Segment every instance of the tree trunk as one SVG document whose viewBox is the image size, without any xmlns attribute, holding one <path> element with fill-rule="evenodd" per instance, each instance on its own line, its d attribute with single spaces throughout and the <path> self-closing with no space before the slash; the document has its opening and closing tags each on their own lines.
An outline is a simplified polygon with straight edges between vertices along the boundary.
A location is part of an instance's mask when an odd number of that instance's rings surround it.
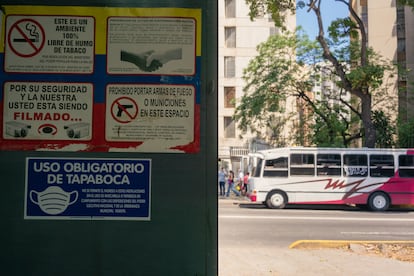
<svg viewBox="0 0 414 276">
<path fill-rule="evenodd" d="M 334 67 L 337 74 L 340 78 L 344 89 L 361 100 L 361 117 L 364 133 L 363 147 L 375 148 L 376 140 L 376 132 L 371 115 L 371 95 L 368 88 L 363 85 L 359 87 L 354 87 L 350 80 L 347 76 L 346 69 L 343 65 L 333 54 L 325 37 L 322 17 L 320 9 L 321 1 L 310 0 L 308 4 L 309 9 L 313 10 L 317 18 L 319 32 L 317 38 L 323 50 L 323 58 L 331 62 Z M 356 22 L 360 35 L 361 42 L 360 47 L 359 66 L 368 66 L 368 39 L 363 20 L 359 16 L 357 12 L 353 8 L 355 0 L 346 1 L 340 0 L 336 0 L 343 3 L 348 7 L 350 13 L 350 17 Z"/>
<path fill-rule="evenodd" d="M 373 148 L 375 147 L 376 137 L 376 132 L 371 116 L 371 95 L 369 94 L 364 94 L 361 98 L 361 116 L 364 130 L 365 134 L 365 138 L 363 142 L 363 147 Z"/>
</svg>

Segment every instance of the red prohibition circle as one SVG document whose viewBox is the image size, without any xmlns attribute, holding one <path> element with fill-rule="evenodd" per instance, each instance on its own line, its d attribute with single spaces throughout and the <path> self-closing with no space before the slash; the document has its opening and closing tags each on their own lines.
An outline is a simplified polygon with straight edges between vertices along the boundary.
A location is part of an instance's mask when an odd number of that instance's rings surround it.
<svg viewBox="0 0 414 276">
<path fill-rule="evenodd" d="M 12 52 L 21 57 L 31 57 L 37 55 L 42 49 L 45 43 L 45 34 L 44 30 L 40 24 L 36 21 L 32 19 L 21 19 L 13 24 L 10 28 L 8 35 L 8 43 Z M 30 22 L 37 26 L 41 32 L 41 38 L 42 40 L 38 48 L 33 42 L 19 26 L 22 22 L 23 23 L 27 21 L 27 25 Z M 11 34 L 14 29 L 22 36 L 22 40 L 26 42 L 33 48 L 33 52 L 25 54 L 24 53 L 20 53 L 17 49 L 15 49 L 12 39 L 12 35 Z"/>
<path fill-rule="evenodd" d="M 135 119 L 137 117 L 138 113 L 138 106 L 137 104 L 132 98 L 128 97 L 120 97 L 113 102 L 111 106 L 111 113 L 114 120 L 120 123 L 128 123 Z M 120 100 L 126 100 L 130 101 L 132 106 L 134 107 L 135 111 L 134 113 L 130 113 L 126 107 L 120 103 Z M 114 108 L 117 108 L 118 111 L 122 111 L 119 113 L 125 113 L 129 119 L 125 120 L 121 120 L 114 111 Z"/>
</svg>

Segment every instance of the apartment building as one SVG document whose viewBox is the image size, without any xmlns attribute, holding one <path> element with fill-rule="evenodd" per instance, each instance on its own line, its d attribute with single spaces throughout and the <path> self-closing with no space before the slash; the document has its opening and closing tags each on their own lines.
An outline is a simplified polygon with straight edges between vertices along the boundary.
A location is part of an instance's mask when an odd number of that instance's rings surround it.
<svg viewBox="0 0 414 276">
<path fill-rule="evenodd" d="M 262 42 L 266 41 L 269 36 L 278 32 L 272 20 L 269 15 L 251 22 L 249 15 L 249 7 L 245 4 L 245 0 L 223 0 L 219 2 L 219 57 L 218 110 L 218 141 L 219 149 L 218 156 L 223 166 L 237 171 L 239 169 L 240 157 L 248 153 L 249 148 L 253 147 L 257 149 L 261 147 L 260 141 L 256 141 L 253 135 L 248 133 L 241 138 L 241 134 L 232 118 L 236 106 L 243 94 L 243 89 L 244 83 L 242 78 L 244 69 L 252 58 L 257 55 L 256 46 Z M 294 16 L 290 19 L 289 25 L 294 26 L 295 21 Z"/>
<path fill-rule="evenodd" d="M 395 111 L 388 108 L 383 108 L 385 113 L 388 111 L 389 118 L 396 120 L 398 116 L 403 120 L 407 120 L 414 119 L 414 98 L 413 94 L 414 68 L 414 14 L 411 7 L 402 7 L 397 5 L 396 0 L 356 0 L 353 7 L 357 10 L 364 22 L 368 36 L 368 45 L 388 60 L 399 64 L 404 70 L 409 71 L 407 75 L 399 73 L 394 76 L 386 76 L 392 81 L 392 85 L 387 88 L 388 97 L 387 102 L 395 107 Z M 381 103 L 377 108 L 382 109 Z"/>
</svg>

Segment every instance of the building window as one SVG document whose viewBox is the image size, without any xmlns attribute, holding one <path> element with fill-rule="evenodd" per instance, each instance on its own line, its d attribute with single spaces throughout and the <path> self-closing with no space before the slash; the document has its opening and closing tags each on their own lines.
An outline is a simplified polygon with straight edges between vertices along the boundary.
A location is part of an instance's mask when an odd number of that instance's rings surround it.
<svg viewBox="0 0 414 276">
<path fill-rule="evenodd" d="M 224 107 L 227 108 L 234 108 L 235 106 L 235 87 L 224 87 Z"/>
<path fill-rule="evenodd" d="M 398 38 L 397 41 L 397 52 L 405 52 L 406 48 L 406 42 L 405 38 Z"/>
<path fill-rule="evenodd" d="M 228 18 L 232 18 L 236 17 L 236 0 L 225 0 L 225 17 Z"/>
<path fill-rule="evenodd" d="M 227 78 L 231 78 L 235 77 L 235 57 L 233 56 L 226 56 L 228 57 L 224 57 L 224 76 Z"/>
<path fill-rule="evenodd" d="M 398 6 L 396 10 L 397 12 L 397 25 L 396 23 L 397 31 L 397 37 L 401 38 L 406 36 L 405 19 L 405 7 L 401 5 L 402 6 Z"/>
<path fill-rule="evenodd" d="M 232 117 L 224 117 L 224 137 L 227 138 L 235 138 L 235 123 Z"/>
<path fill-rule="evenodd" d="M 225 47 L 230 48 L 235 48 L 236 46 L 236 27 L 225 27 Z"/>
</svg>

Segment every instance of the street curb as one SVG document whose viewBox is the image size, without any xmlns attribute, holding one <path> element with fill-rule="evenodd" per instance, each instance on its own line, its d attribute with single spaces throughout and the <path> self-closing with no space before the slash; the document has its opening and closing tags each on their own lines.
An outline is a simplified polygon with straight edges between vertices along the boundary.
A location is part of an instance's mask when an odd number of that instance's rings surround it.
<svg viewBox="0 0 414 276">
<path fill-rule="evenodd" d="M 344 247 L 349 248 L 351 244 L 404 244 L 414 246 L 414 241 L 391 241 L 369 240 L 365 241 L 355 240 L 299 240 L 292 243 L 289 247 L 289 249 L 308 249 L 331 248 L 342 248 Z"/>
<path fill-rule="evenodd" d="M 244 198 L 237 198 L 233 197 L 229 197 L 227 198 L 220 198 L 219 197 L 218 202 L 223 203 L 242 204 L 245 203 L 250 203 L 250 201 L 248 199 Z"/>
</svg>

